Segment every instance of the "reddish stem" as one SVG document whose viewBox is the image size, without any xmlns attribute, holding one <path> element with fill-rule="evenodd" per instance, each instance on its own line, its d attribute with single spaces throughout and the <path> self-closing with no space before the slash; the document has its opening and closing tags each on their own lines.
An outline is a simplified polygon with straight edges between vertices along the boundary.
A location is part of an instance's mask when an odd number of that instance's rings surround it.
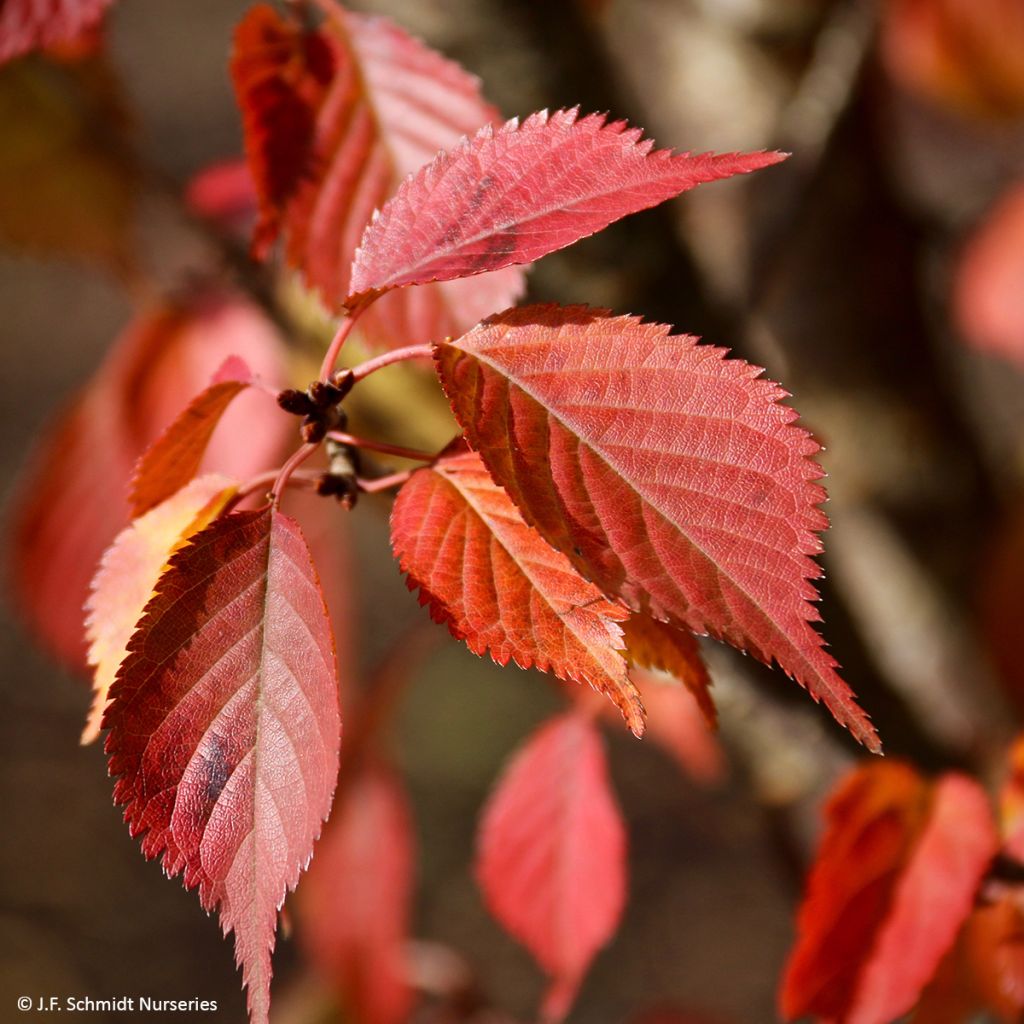
<svg viewBox="0 0 1024 1024">
<path fill-rule="evenodd" d="M 366 493 L 377 493 L 404 484 L 412 474 L 413 470 L 406 470 L 371 480 L 359 478 L 357 482 L 360 490 Z"/>
<path fill-rule="evenodd" d="M 343 346 L 353 327 L 361 315 L 372 302 L 376 296 L 355 303 L 348 311 L 338 328 L 328 347 L 321 365 L 319 379 L 327 383 L 334 373 L 334 369 Z"/>
<path fill-rule="evenodd" d="M 379 441 L 363 438 L 340 431 L 331 431 L 326 435 L 329 439 L 345 444 L 381 453 L 419 461 L 432 462 L 437 458 L 438 452 L 432 453 Z"/>
<path fill-rule="evenodd" d="M 265 490 L 269 492 L 281 472 L 279 468 L 255 475 L 242 484 L 234 496 L 226 503 L 225 512 L 229 511 L 252 494 Z M 301 486 L 311 488 L 316 486 L 322 474 L 317 471 L 307 471 L 299 470 L 292 473 L 287 483 L 291 486 Z"/>
<path fill-rule="evenodd" d="M 433 358 L 433 346 L 429 344 L 420 344 L 394 350 L 360 364 L 352 369 L 352 374 L 356 381 L 360 380 L 380 369 L 398 362 L 419 358 Z"/>
<path fill-rule="evenodd" d="M 274 482 L 271 492 L 271 502 L 275 507 L 279 504 L 284 490 L 293 474 L 319 447 L 319 443 L 308 443 L 299 447 L 289 458 L 280 469 Z"/>
</svg>

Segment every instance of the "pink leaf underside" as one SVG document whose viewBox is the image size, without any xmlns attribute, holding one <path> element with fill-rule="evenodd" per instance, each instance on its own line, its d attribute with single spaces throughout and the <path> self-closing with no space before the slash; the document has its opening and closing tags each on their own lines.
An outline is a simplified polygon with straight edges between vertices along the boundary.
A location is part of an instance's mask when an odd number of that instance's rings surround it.
<svg viewBox="0 0 1024 1024">
<path fill-rule="evenodd" d="M 688 336 L 670 336 L 667 327 L 587 308 L 544 305 L 507 311 L 487 320 L 456 341 L 436 346 L 437 367 L 457 418 L 490 471 L 534 527 L 607 595 L 697 634 L 708 633 L 769 663 L 773 659 L 873 752 L 880 749 L 878 737 L 810 624 L 820 618 L 813 605 L 820 568 L 811 557 L 822 549 L 817 532 L 826 527 L 814 439 L 794 423 L 796 412 L 780 403 L 787 393 L 760 376 L 761 370 Z"/>
<path fill-rule="evenodd" d="M 481 820 L 475 871 L 489 909 L 505 929 L 528 949 L 552 981 L 540 1016 L 547 1021 L 559 1021 L 568 1011 L 593 956 L 614 935 L 623 907 L 626 884 L 626 836 L 620 814 L 610 789 L 604 751 L 595 724 L 585 716 L 571 712 L 548 722 L 531 736 L 510 762 L 490 799 Z"/>
<path fill-rule="evenodd" d="M 45 48 L 75 41 L 98 23 L 112 0 L 5 0 L 0 6 L 0 63 L 22 55 L 38 48 Z"/>
<path fill-rule="evenodd" d="M 45 434 L 30 459 L 15 505 L 10 557 L 19 607 L 44 643 L 74 670 L 85 671 L 85 642 L 82 611 L 100 556 L 130 519 L 129 482 L 138 458 L 232 353 L 241 354 L 257 376 L 279 383 L 284 375 L 284 351 L 279 335 L 253 306 L 221 295 L 203 295 L 179 304 L 150 307 L 134 319 L 114 342 L 102 365 Z M 291 428 L 288 417 L 276 415 L 268 397 L 253 390 L 237 397 L 208 448 L 202 466 L 242 480 L 274 464 Z"/>
<path fill-rule="evenodd" d="M 187 484 L 196 474 L 218 423 L 234 399 L 252 383 L 251 372 L 242 360 L 228 360 L 215 374 L 213 383 L 197 395 L 145 452 L 137 464 L 133 474 L 129 499 L 133 516 L 139 516 L 165 501 Z"/>
<path fill-rule="evenodd" d="M 404 955 L 408 937 L 413 865 L 413 838 L 411 817 L 404 791 L 393 773 L 375 764 L 348 783 L 321 840 L 311 867 L 298 893 L 299 923 L 307 954 L 326 982 L 339 990 L 354 1019 L 366 1024 L 400 1024 L 407 1019 L 413 997 L 405 972 Z"/>
<path fill-rule="evenodd" d="M 83 743 L 91 742 L 98 737 L 109 690 L 127 653 L 127 646 L 171 556 L 188 537 L 209 525 L 237 491 L 237 485 L 226 477 L 216 474 L 207 474 L 192 481 L 170 498 L 135 520 L 121 531 L 100 562 L 86 606 L 86 633 L 89 643 L 88 660 L 94 671 L 94 700 L 82 738 Z"/>
<path fill-rule="evenodd" d="M 624 609 L 607 601 L 595 587 L 581 578 L 567 559 L 526 524 L 506 494 L 494 483 L 477 454 L 465 451 L 442 458 L 433 467 L 416 471 L 400 491 L 392 512 L 392 542 L 397 559 L 437 621 L 447 623 L 453 634 L 479 656 L 488 651 L 501 666 L 511 659 L 524 668 L 534 666 L 562 678 L 588 684 L 609 697 L 637 736 L 643 733 L 643 710 L 639 696 L 628 679 L 620 623 L 628 616 Z"/>
<path fill-rule="evenodd" d="M 949 774 L 936 783 L 930 817 L 896 887 L 889 912 L 876 937 L 872 953 L 859 979 L 856 998 L 842 1024 L 887 1024 L 911 1010 L 972 911 L 978 886 L 999 845 L 987 797 L 978 784 L 965 776 Z"/>
<path fill-rule="evenodd" d="M 656 205 L 702 183 L 756 170 L 784 159 L 781 153 L 677 155 L 668 150 L 652 151 L 653 142 L 622 121 L 608 122 L 602 114 L 579 118 L 577 109 L 535 113 L 520 124 L 515 118 L 496 130 L 489 124 L 452 152 L 441 154 L 405 182 L 368 228 L 353 263 L 351 287 L 355 294 L 463 277 L 535 260 L 598 231 L 622 217 Z"/>
<path fill-rule="evenodd" d="M 117 778 L 114 795 L 147 858 L 159 855 L 169 876 L 183 871 L 186 888 L 198 887 L 202 905 L 219 909 L 223 929 L 235 932 L 236 960 L 242 968 L 252 1021 L 266 1024 L 276 915 L 288 889 L 294 888 L 330 808 L 338 767 L 340 727 L 333 643 L 317 577 L 298 526 L 284 514 L 268 510 L 231 514 L 208 527 L 175 555 L 141 621 L 113 689 L 105 722 L 110 773 Z"/>
<path fill-rule="evenodd" d="M 407 176 L 437 155 L 498 118 L 498 111 L 482 98 L 479 80 L 385 19 L 347 12 L 328 0 L 321 4 L 327 15 L 315 38 L 323 47 L 303 53 L 328 53 L 330 67 L 308 113 L 312 125 L 298 174 L 284 173 L 288 183 L 274 203 L 274 224 L 264 228 L 261 236 L 272 237 L 281 226 L 286 234 L 285 256 L 329 307 L 337 310 L 349 292 L 352 259 L 371 217 Z M 360 320 L 360 332 L 370 344 L 392 347 L 461 333 L 487 313 L 514 302 L 525 287 L 522 269 L 507 269 L 476 282 L 408 290 L 381 301 Z M 290 121 L 262 117 L 240 88 L 240 103 L 250 112 L 253 128 L 246 131 L 250 157 L 260 138 L 273 147 L 293 130 Z M 281 50 L 269 64 L 270 73 L 278 74 L 289 53 Z M 252 80 L 254 87 L 266 89 L 266 70 Z M 279 160 L 295 160 L 292 146 Z"/>
</svg>

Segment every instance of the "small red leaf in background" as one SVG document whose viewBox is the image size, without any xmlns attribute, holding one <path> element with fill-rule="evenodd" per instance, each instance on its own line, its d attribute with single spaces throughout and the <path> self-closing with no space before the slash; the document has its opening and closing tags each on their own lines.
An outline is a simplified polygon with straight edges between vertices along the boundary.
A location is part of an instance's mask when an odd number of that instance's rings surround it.
<svg viewBox="0 0 1024 1024">
<path fill-rule="evenodd" d="M 247 236 L 252 229 L 258 212 L 259 200 L 248 161 L 244 158 L 219 161 L 200 170 L 188 182 L 185 192 L 185 201 L 188 208 L 195 215 L 213 222 L 231 235 Z"/>
<path fill-rule="evenodd" d="M 361 769 L 357 778 L 347 781 L 297 897 L 299 930 L 309 958 L 325 981 L 339 992 L 353 1019 L 363 1024 L 400 1024 L 407 1019 L 413 998 L 406 975 L 405 948 L 408 937 L 413 866 L 412 819 L 401 784 L 392 772 L 378 764 Z"/>
<path fill-rule="evenodd" d="M 140 174 L 131 146 L 130 119 L 118 80 L 102 58 L 89 55 L 63 58 L 50 55 L 21 60 L 0 67 L 0 122 L 3 126 L 3 143 L 0 147 L 0 243 L 39 257 L 71 257 L 97 262 L 122 275 L 131 266 L 134 249 L 133 224 Z M 0 3 L 0 21 L 14 5 Z M 0 29 L 0 48 L 5 37 Z"/>
<path fill-rule="evenodd" d="M 496 130 L 488 126 L 450 153 L 443 153 L 405 182 L 369 226 L 353 262 L 351 288 L 355 294 L 464 277 L 532 261 L 596 232 L 628 214 L 649 208 L 700 184 L 763 168 L 785 158 L 780 153 L 677 155 L 668 150 L 652 151 L 653 142 L 621 121 L 608 123 L 602 114 L 579 118 L 577 109 L 535 113 L 520 124 L 515 118 Z"/>
<path fill-rule="evenodd" d="M 227 477 L 211 474 L 194 480 L 171 497 L 135 520 L 119 534 L 101 560 L 86 607 L 86 634 L 89 641 L 88 661 L 94 670 L 94 700 L 82 738 L 83 743 L 92 742 L 98 735 L 108 692 L 127 653 L 127 646 L 171 556 L 191 535 L 205 528 L 222 510 L 238 489 Z"/>
<path fill-rule="evenodd" d="M 136 466 L 130 486 L 130 500 L 133 516 L 140 516 L 176 493 L 195 476 L 214 431 L 233 399 L 249 386 L 252 380 L 251 371 L 239 360 L 219 369 L 212 384 L 197 395 L 145 452 Z"/>
<path fill-rule="evenodd" d="M 593 956 L 614 935 L 624 904 L 626 885 L 626 833 L 610 787 L 603 745 L 597 729 L 587 716 L 571 711 L 542 725 L 512 758 L 489 801 L 481 819 L 475 871 L 489 909 L 506 930 L 527 948 L 552 980 L 541 1010 L 543 1020 L 559 1022 L 568 1012 Z"/>
<path fill-rule="evenodd" d="M 794 422 L 798 414 L 780 403 L 787 392 L 760 377 L 762 370 L 688 336 L 670 336 L 667 327 L 584 307 L 544 305 L 511 310 L 488 319 L 461 338 L 437 345 L 436 358 L 441 380 L 470 443 L 531 524 L 607 594 L 625 600 L 631 608 L 699 634 L 708 633 L 769 663 L 774 660 L 872 751 L 880 750 L 878 737 L 810 623 L 818 619 L 813 581 L 822 572 L 812 557 L 822 549 L 817 533 L 828 524 L 819 506 L 826 494 L 816 481 L 823 473 L 813 458 L 820 446 Z"/>
<path fill-rule="evenodd" d="M 905 88 L 955 111 L 981 117 L 1014 118 L 1024 112 L 1024 62 L 1019 58 L 1024 47 L 1024 6 L 1017 0 L 886 0 L 881 26 L 881 53 L 889 74 Z"/>
<path fill-rule="evenodd" d="M 638 688 L 646 711 L 645 721 L 646 725 L 645 737 L 659 746 L 677 765 L 684 775 L 700 785 L 713 786 L 725 780 L 728 770 L 726 757 L 718 738 L 693 692 L 677 682 L 658 677 L 646 670 L 635 667 L 630 670 L 630 677 Z"/>
<path fill-rule="evenodd" d="M 130 643 L 103 723 L 110 731 L 106 744 L 116 803 L 125 805 L 125 818 L 148 858 L 160 855 L 170 877 L 184 870 L 185 887 L 198 886 L 201 903 L 208 911 L 218 907 L 224 932 L 235 932 L 236 960 L 242 968 L 252 1021 L 266 1024 L 277 911 L 308 860 L 331 805 L 338 770 L 340 725 L 333 641 L 317 577 L 298 526 L 284 514 L 269 509 L 230 514 L 196 535 L 173 558 Z"/>
<path fill-rule="evenodd" d="M 711 680 L 695 637 L 689 632 L 643 614 L 634 613 L 623 625 L 627 659 L 632 665 L 666 672 L 677 680 L 687 689 L 701 711 L 709 728 L 715 728 L 717 724 L 717 711 L 710 693 Z"/>
<path fill-rule="evenodd" d="M 0 63 L 35 49 L 72 43 L 95 27 L 113 0 L 4 0 L 0 7 Z"/>
<path fill-rule="evenodd" d="M 496 110 L 482 99 L 479 80 L 385 19 L 348 12 L 328 0 L 323 0 L 324 22 L 312 32 L 261 4 L 251 10 L 238 28 L 231 70 L 245 125 L 246 147 L 260 199 L 261 218 L 255 234 L 256 253 L 264 255 L 279 232 L 286 234 L 286 258 L 331 309 L 338 309 L 349 292 L 351 262 L 371 216 L 409 175 L 435 156 L 499 117 Z M 523 272 L 509 269 L 479 282 L 422 289 L 378 303 L 360 320 L 360 331 L 372 343 L 393 346 L 461 333 L 488 312 L 514 302 L 523 289 Z"/>
<path fill-rule="evenodd" d="M 954 310 L 957 323 L 965 339 L 975 348 L 1007 359 L 1024 369 L 1024 183 L 1019 183 L 1006 192 L 969 238 L 962 254 L 955 283 Z"/>
<path fill-rule="evenodd" d="M 782 1013 L 789 1020 L 810 1014 L 845 1024 L 885 1024 L 911 1010 L 954 942 L 959 929 L 971 912 L 976 891 L 998 845 L 987 797 L 978 785 L 964 776 L 947 774 L 933 784 L 921 779 L 911 767 L 897 762 L 867 765 L 855 770 L 841 783 L 826 807 L 826 827 L 798 919 L 798 940 L 787 965 L 780 997 Z"/>
<path fill-rule="evenodd" d="M 465 451 L 442 458 L 433 467 L 416 471 L 400 491 L 392 512 L 392 546 L 411 587 L 418 587 L 435 620 L 448 623 L 453 634 L 479 656 L 488 651 L 500 666 L 511 659 L 522 668 L 536 667 L 562 678 L 586 683 L 609 697 L 636 735 L 643 734 L 643 709 L 634 686 L 628 680 L 620 625 L 628 613 L 604 599 L 600 592 L 576 573 L 569 561 L 524 523 L 516 507 L 490 477 L 477 454 Z"/>
<path fill-rule="evenodd" d="M 234 298 L 209 295 L 178 303 L 155 306 L 137 315 L 114 343 L 102 366 L 50 427 L 33 453 L 15 501 L 10 563 L 20 609 L 41 640 L 72 669 L 86 671 L 83 609 L 100 556 L 129 520 L 128 486 L 137 459 L 195 393 L 203 389 L 227 356 L 240 352 L 256 374 L 278 383 L 284 376 L 284 348 L 277 333 L 255 308 Z M 254 392 L 239 397 L 226 417 L 225 429 L 213 438 L 203 465 L 242 480 L 273 464 L 293 426 L 264 395 Z"/>
</svg>

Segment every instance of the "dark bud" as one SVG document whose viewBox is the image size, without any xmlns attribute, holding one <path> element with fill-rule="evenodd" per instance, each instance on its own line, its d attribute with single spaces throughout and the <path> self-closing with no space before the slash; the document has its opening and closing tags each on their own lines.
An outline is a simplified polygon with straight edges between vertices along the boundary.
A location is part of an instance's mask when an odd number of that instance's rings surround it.
<svg viewBox="0 0 1024 1024">
<path fill-rule="evenodd" d="M 310 398 L 305 392 L 294 389 L 284 389 L 277 396 L 277 403 L 284 411 L 297 415 L 308 415 L 314 412 L 315 408 L 314 404 Z"/>
<path fill-rule="evenodd" d="M 305 443 L 313 444 L 318 443 L 323 440 L 326 435 L 328 428 L 320 415 L 314 413 L 309 415 L 304 419 L 300 429 L 300 435 Z"/>
<path fill-rule="evenodd" d="M 342 390 L 332 383 L 317 380 L 309 386 L 309 397 L 314 405 L 320 409 L 324 409 L 338 404 L 343 396 Z"/>
<path fill-rule="evenodd" d="M 346 369 L 337 372 L 333 379 L 333 384 L 339 393 L 338 401 L 344 398 L 351 390 L 355 382 L 355 378 L 351 369 Z"/>
<path fill-rule="evenodd" d="M 358 487 L 354 478 L 349 476 L 340 476 L 330 473 L 325 473 L 319 480 L 317 488 L 318 494 L 335 497 L 344 508 L 349 509 L 353 508 L 358 498 Z"/>
</svg>

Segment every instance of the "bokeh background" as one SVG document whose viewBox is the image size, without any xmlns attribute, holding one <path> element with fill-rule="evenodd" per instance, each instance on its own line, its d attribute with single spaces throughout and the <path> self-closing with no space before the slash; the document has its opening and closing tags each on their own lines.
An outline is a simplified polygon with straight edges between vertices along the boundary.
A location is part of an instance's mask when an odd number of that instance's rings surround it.
<svg viewBox="0 0 1024 1024">
<path fill-rule="evenodd" d="M 825 634 L 892 754 L 909 756 L 926 769 L 965 765 L 989 778 L 1024 706 L 1018 635 L 1024 609 L 1024 215 L 1011 189 L 1024 187 L 1024 27 L 1020 4 L 945 0 L 559 0 L 377 0 L 352 6 L 384 13 L 484 78 L 486 95 L 508 115 L 577 104 L 642 124 L 661 145 L 690 150 L 786 148 L 788 163 L 744 181 L 710 186 L 546 259 L 531 272 L 530 297 L 602 305 L 672 323 L 767 367 L 824 445 L 833 526 L 826 539 Z M 598 1024 L 629 1019 L 648 1006 L 674 1005 L 705 1021 L 774 1021 L 775 992 L 822 795 L 858 751 L 786 678 L 714 646 L 708 649 L 723 726 L 715 742 L 698 739 L 686 764 L 610 728 L 611 768 L 631 836 L 630 903 L 616 939 L 596 960 L 571 1020 Z M 9 589 L 1 620 L 0 1019 L 12 1019 L 15 996 L 152 994 L 217 999 L 216 1020 L 242 1021 L 245 1009 L 229 945 L 183 887 L 143 860 L 112 805 L 102 751 L 77 744 L 89 689 L 47 657 L 18 615 L 25 596 Z M 132 146 L 145 170 L 138 194 L 133 272 L 117 275 L 87 260 L 45 258 L 13 243 L 0 254 L 0 343 L 3 355 L 2 488 L 8 524 L 20 470 L 48 421 L 93 371 L 143 295 L 173 290 L 218 268 L 218 255 L 169 197 L 202 167 L 241 152 L 241 129 L 225 66 L 233 27 L 249 5 L 240 0 L 126 0 L 113 6 L 107 32 Z M 412 795 L 419 852 L 413 928 L 421 970 L 448 964 L 476 1004 L 528 1020 L 543 984 L 529 957 L 488 918 L 470 874 L 476 815 L 504 761 L 528 730 L 561 703 L 541 675 L 493 667 L 446 639 L 426 655 L 399 707 L 390 743 Z M 389 558 L 385 502 L 365 501 L 352 517 L 353 538 L 338 537 L 336 570 L 351 582 L 354 607 L 344 640 L 353 671 L 369 671 L 397 637 L 427 620 Z M 281 939 L 276 959 L 276 1021 L 334 1020 L 330 989 L 310 973 L 294 940 Z M 0 199 L 0 235 L 32 198 L 10 188 Z M 381 418 L 403 405 L 399 378 L 366 415 Z M 397 433 L 444 431 L 439 409 Z M 10 102 L 0 106 L 0 169 L 3 147 Z"/>
</svg>

